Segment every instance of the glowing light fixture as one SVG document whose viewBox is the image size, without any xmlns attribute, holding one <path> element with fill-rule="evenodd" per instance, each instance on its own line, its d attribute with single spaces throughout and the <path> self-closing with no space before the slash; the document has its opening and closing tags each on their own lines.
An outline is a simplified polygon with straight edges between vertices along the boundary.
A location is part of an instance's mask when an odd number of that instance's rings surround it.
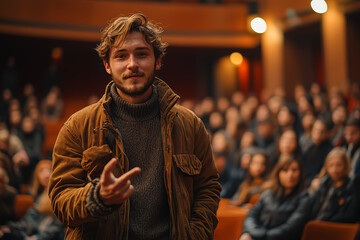
<svg viewBox="0 0 360 240">
<path fill-rule="evenodd" d="M 322 14 L 326 12 L 328 7 L 326 1 L 324 0 L 312 0 L 311 2 L 311 6 L 314 11 L 320 14 Z"/>
<path fill-rule="evenodd" d="M 232 64 L 236 65 L 240 65 L 243 61 L 243 57 L 240 53 L 236 52 L 232 53 L 230 56 L 230 60 Z"/>
<path fill-rule="evenodd" d="M 250 21 L 252 22 L 250 23 L 251 27 L 255 32 L 260 34 L 265 32 L 267 28 L 267 24 L 266 24 L 265 20 L 259 17 L 256 17 Z"/>
</svg>

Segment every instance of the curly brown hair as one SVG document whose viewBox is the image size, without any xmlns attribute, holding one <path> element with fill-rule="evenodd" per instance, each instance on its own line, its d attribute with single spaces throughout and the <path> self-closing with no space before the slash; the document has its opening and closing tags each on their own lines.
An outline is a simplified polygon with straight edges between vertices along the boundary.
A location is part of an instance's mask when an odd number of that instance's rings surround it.
<svg viewBox="0 0 360 240">
<path fill-rule="evenodd" d="M 114 44 L 122 44 L 129 33 L 136 31 L 142 33 L 149 44 L 153 46 L 156 61 L 160 57 L 164 57 L 168 43 L 162 42 L 161 33 L 163 32 L 162 28 L 148 21 L 146 17 L 142 14 L 138 13 L 132 15 L 128 17 L 119 17 L 111 21 L 109 25 L 102 31 L 102 36 L 100 44 L 96 48 L 100 58 L 108 63 L 110 51 Z"/>
</svg>

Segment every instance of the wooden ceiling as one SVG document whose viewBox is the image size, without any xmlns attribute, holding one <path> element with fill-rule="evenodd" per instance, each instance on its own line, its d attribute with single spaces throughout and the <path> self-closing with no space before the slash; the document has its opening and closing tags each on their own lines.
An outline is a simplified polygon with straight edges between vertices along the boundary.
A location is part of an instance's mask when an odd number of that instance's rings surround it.
<svg viewBox="0 0 360 240">
<path fill-rule="evenodd" d="M 222 0 L 223 3 L 211 4 L 194 2 L 194 0 L 176 0 L 157 2 L 141 1 L 89 0 L 31 0 L 14 0 L 0 2 L 0 33 L 9 34 L 51 38 L 70 39 L 97 42 L 100 38 L 100 30 L 113 18 L 121 15 L 126 16 L 132 13 L 140 12 L 146 15 L 153 22 L 160 23 L 164 30 L 164 40 L 175 46 L 233 47 L 242 48 L 252 48 L 259 45 L 259 36 L 247 30 L 247 6 L 243 0 Z"/>
</svg>

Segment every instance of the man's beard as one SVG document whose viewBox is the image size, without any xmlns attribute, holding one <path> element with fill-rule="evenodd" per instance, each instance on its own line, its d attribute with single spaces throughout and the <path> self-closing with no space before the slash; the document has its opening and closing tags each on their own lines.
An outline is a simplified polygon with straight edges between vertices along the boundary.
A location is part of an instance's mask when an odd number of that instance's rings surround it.
<svg viewBox="0 0 360 240">
<path fill-rule="evenodd" d="M 141 96 L 142 95 L 150 88 L 154 81 L 154 71 L 149 77 L 146 82 L 144 86 L 139 89 L 137 89 L 131 90 L 127 89 L 121 85 L 122 86 L 117 85 L 117 87 L 122 93 L 131 97 Z"/>
</svg>

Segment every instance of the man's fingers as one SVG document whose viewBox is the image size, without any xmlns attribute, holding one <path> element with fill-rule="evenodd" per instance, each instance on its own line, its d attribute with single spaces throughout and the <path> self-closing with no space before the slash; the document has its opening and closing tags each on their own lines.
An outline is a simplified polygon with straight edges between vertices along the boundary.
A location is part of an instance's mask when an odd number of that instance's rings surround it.
<svg viewBox="0 0 360 240">
<path fill-rule="evenodd" d="M 112 158 L 105 166 L 101 175 L 101 182 L 106 184 L 107 183 L 111 183 L 112 176 L 112 172 L 116 165 L 117 161 L 117 159 L 116 158 Z"/>
<path fill-rule="evenodd" d="M 138 167 L 134 167 L 134 168 L 125 173 L 119 177 L 119 180 L 124 181 L 124 182 L 128 180 L 130 180 L 137 175 L 141 173 L 141 169 Z"/>
<path fill-rule="evenodd" d="M 116 185 L 115 188 L 119 188 L 123 185 L 127 183 L 127 181 L 131 180 L 132 178 L 141 173 L 141 169 L 139 167 L 135 167 L 122 175 L 117 179 L 115 185 Z"/>
</svg>

